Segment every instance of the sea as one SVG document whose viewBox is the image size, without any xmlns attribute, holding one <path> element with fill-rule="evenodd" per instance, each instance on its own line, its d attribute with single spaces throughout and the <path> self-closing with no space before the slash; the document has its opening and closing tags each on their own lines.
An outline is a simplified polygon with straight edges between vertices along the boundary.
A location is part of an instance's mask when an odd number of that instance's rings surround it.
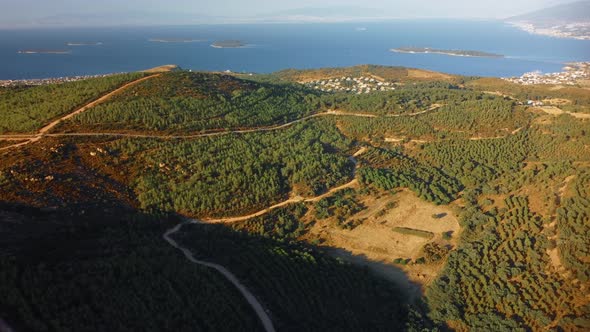
<svg viewBox="0 0 590 332">
<path fill-rule="evenodd" d="M 292 68 L 297 69 L 350 66 L 364 64 L 413 67 L 461 75 L 505 77 L 518 76 L 529 71 L 557 72 L 569 61 L 590 61 L 590 41 L 557 38 L 531 34 L 499 21 L 407 20 L 383 22 L 357 23 L 259 24 L 198 25 L 184 26 L 83 28 L 60 28 L 0 30 L 0 80 L 59 77 L 135 71 L 167 64 L 176 64 L 183 68 L 198 71 L 226 71 L 254 73 L 267 73 Z M 399 47 L 427 47 L 441 49 L 473 50 L 505 55 L 505 58 L 488 58 L 460 57 L 436 54 L 413 54 L 393 53 L 390 49 Z M 241 48 L 212 48 L 211 43 L 222 40 L 239 40 L 247 46 Z M 68 51 L 64 54 L 37 53 L 33 54 L 18 53 L 27 50 Z"/>
</svg>

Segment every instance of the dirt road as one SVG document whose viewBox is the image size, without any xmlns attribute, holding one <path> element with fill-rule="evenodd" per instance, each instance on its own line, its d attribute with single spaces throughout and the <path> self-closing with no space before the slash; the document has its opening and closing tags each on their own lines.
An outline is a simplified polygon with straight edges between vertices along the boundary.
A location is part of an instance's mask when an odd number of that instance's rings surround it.
<svg viewBox="0 0 590 332">
<path fill-rule="evenodd" d="M 218 264 L 196 259 L 190 250 L 178 244 L 172 237 L 172 236 L 180 231 L 184 225 L 190 224 L 229 223 L 242 221 L 266 214 L 272 210 L 292 203 L 303 202 L 312 202 L 317 201 L 338 191 L 355 185 L 358 181 L 355 179 L 341 186 L 333 188 L 324 194 L 310 198 L 299 197 L 287 200 L 269 207 L 260 211 L 249 215 L 234 217 L 216 219 L 200 220 L 191 220 L 187 223 L 181 223 L 170 229 L 164 233 L 163 238 L 172 246 L 182 252 L 187 259 L 193 263 L 214 269 L 220 273 L 237 288 L 255 311 L 267 332 L 275 331 L 274 327 L 270 318 L 259 301 L 255 297 L 228 269 Z M 355 158 L 365 152 L 367 148 L 362 148 L 349 159 L 355 164 L 355 169 L 353 172 L 353 178 L 356 172 L 357 162 Z"/>
<path fill-rule="evenodd" d="M 214 269 L 220 273 L 238 289 L 256 313 L 260 320 L 266 332 L 274 332 L 275 330 L 274 326 L 270 318 L 260 302 L 255 297 L 230 271 L 221 265 L 196 259 L 190 250 L 179 245 L 172 237 L 175 233 L 179 232 L 186 223 L 181 223 L 164 233 L 163 237 L 169 244 L 183 253 L 187 259 L 193 263 Z M 200 221 L 194 220 L 188 224 L 195 224 L 200 223 Z"/>
<path fill-rule="evenodd" d="M 264 215 L 275 209 L 291 204 L 303 202 L 316 202 L 333 194 L 338 191 L 355 186 L 359 182 L 355 177 L 356 174 L 357 162 L 355 158 L 362 154 L 367 150 L 363 147 L 352 156 L 348 158 L 354 163 L 355 167 L 352 175 L 353 179 L 347 183 L 329 190 L 325 193 L 321 195 L 309 198 L 300 197 L 300 196 L 286 200 L 266 208 L 262 210 L 248 215 L 213 219 L 203 219 L 202 222 L 207 223 L 230 223 L 243 221 Z"/>
<path fill-rule="evenodd" d="M 2 148 L 0 148 L 0 151 L 33 143 L 43 138 L 53 128 L 63 121 L 71 118 L 109 99 L 113 96 L 132 86 L 140 83 L 144 81 L 162 75 L 160 74 L 155 74 L 153 75 L 147 76 L 125 84 L 114 90 L 72 112 L 51 122 L 40 129 L 37 134 L 28 136 L 24 135 L 11 135 L 1 136 L 4 138 L 26 137 L 28 141 L 13 145 Z"/>
</svg>

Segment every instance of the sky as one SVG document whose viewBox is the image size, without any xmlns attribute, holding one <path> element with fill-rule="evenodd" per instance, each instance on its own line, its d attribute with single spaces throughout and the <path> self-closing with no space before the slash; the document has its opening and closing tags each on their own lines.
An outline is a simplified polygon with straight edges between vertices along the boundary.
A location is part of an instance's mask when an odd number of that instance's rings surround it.
<svg viewBox="0 0 590 332">
<path fill-rule="evenodd" d="M 239 22 L 307 20 L 313 21 L 325 16 L 330 18 L 326 21 L 335 20 L 365 19 L 369 17 L 406 18 L 445 18 L 488 19 L 508 17 L 566 2 L 573 0 L 361 0 L 222 0 L 49 0 L 0 0 L 0 27 L 9 28 L 51 26 L 119 25 L 150 24 L 233 23 Z"/>
</svg>

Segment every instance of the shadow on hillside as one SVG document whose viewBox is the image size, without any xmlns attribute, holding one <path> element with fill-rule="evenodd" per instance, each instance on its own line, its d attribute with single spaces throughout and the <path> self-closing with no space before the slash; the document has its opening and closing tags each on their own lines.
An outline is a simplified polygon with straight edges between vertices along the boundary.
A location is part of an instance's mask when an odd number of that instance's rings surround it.
<svg viewBox="0 0 590 332">
<path fill-rule="evenodd" d="M 388 264 L 372 260 L 364 255 L 356 255 L 346 250 L 340 248 L 326 247 L 320 247 L 323 251 L 332 256 L 343 260 L 357 266 L 362 266 L 367 268 L 376 275 L 390 281 L 394 282 L 407 297 L 407 302 L 411 304 L 422 297 L 422 292 L 419 285 L 411 281 L 403 270 L 391 264 Z"/>
</svg>

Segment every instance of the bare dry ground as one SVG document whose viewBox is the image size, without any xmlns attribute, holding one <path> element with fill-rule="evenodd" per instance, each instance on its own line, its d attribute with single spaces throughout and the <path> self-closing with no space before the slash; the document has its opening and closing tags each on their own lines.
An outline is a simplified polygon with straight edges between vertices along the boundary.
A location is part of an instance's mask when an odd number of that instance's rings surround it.
<svg viewBox="0 0 590 332">
<path fill-rule="evenodd" d="M 179 68 L 178 66 L 173 64 L 168 64 L 170 65 L 164 65 L 148 69 L 143 71 L 145 73 L 160 73 L 173 71 L 178 69 Z"/>
<path fill-rule="evenodd" d="M 582 113 L 574 113 L 565 111 L 557 107 L 553 106 L 541 106 L 543 107 L 538 107 L 538 109 L 548 114 L 552 115 L 556 115 L 567 114 L 573 117 L 580 119 L 590 119 L 590 114 Z"/>
<path fill-rule="evenodd" d="M 452 76 L 447 74 L 436 72 L 426 70 L 416 69 L 408 69 L 408 77 L 412 78 L 425 79 L 429 79 L 433 80 L 434 79 L 447 80 L 452 79 Z"/>
<path fill-rule="evenodd" d="M 422 249 L 424 245 L 430 242 L 454 246 L 460 229 L 457 217 L 450 206 L 438 206 L 420 199 L 413 193 L 406 189 L 394 195 L 385 192 L 378 196 L 363 197 L 362 202 L 367 208 L 352 217 L 357 220 L 364 219 L 362 224 L 351 230 L 342 229 L 337 226 L 334 220 L 327 219 L 318 221 L 313 225 L 308 236 L 322 241 L 324 246 L 342 250 L 338 256 L 344 258 L 343 252 L 356 258 L 355 263 L 360 263 L 363 259 L 368 267 L 377 266 L 380 273 L 387 272 L 387 266 L 396 267 L 404 270 L 411 281 L 425 286 L 432 281 L 443 264 L 414 264 L 399 266 L 393 264 L 393 260 L 398 258 L 414 260 L 422 256 Z M 394 231 L 393 227 L 403 227 L 430 232 L 434 234 L 432 240 L 413 235 L 401 234 Z M 449 241 L 442 239 L 442 232 L 453 232 L 453 238 Z M 391 269 L 391 279 L 400 278 L 399 273 L 395 273 L 395 269 Z M 393 203 L 395 207 L 387 209 Z M 438 220 L 434 215 L 441 216 Z"/>
</svg>

